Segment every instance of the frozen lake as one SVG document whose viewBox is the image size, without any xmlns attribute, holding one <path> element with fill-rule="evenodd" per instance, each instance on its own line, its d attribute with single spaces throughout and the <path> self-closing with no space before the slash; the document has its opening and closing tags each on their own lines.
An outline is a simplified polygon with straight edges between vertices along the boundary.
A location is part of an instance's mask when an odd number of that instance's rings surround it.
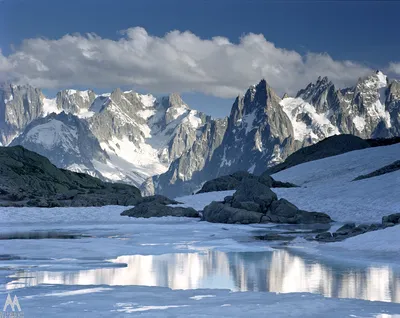
<svg viewBox="0 0 400 318">
<path fill-rule="evenodd" d="M 325 253 L 310 253 L 301 248 L 288 248 L 280 242 L 258 241 L 253 237 L 267 231 L 283 231 L 270 225 L 238 225 L 212 224 L 184 218 L 132 219 L 118 216 L 124 207 L 105 207 L 84 209 L 4 209 L 0 222 L 2 238 L 0 242 L 0 302 L 9 295 L 17 295 L 25 317 L 115 317 L 138 315 L 152 317 L 231 317 L 267 313 L 274 317 L 371 317 L 388 318 L 400 317 L 400 271 L 394 255 L 366 255 L 360 252 L 340 253 L 333 249 Z M 21 221 L 21 215 L 27 216 Z"/>
</svg>

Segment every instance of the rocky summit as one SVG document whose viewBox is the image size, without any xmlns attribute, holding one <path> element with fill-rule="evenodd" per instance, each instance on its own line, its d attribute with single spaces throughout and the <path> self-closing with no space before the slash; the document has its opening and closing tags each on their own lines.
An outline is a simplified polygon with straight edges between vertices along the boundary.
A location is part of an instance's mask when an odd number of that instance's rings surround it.
<svg viewBox="0 0 400 318">
<path fill-rule="evenodd" d="M 284 96 L 282 100 L 264 80 L 255 86 L 251 86 L 244 96 L 239 96 L 233 105 L 230 116 L 224 121 L 217 122 L 217 127 L 201 135 L 196 143 L 178 159 L 172 162 L 167 172 L 153 177 L 145 182 L 144 189 L 171 196 L 196 191 L 208 180 L 242 170 L 260 175 L 266 169 L 282 162 L 291 154 L 300 149 L 335 135 L 345 134 L 356 136 L 352 144 L 353 150 L 369 146 L 360 139 L 377 138 L 387 138 L 399 135 L 399 107 L 400 103 L 399 82 L 395 80 L 390 81 L 382 72 L 378 71 L 370 76 L 359 79 L 355 86 L 339 90 L 327 77 L 319 77 L 315 83 L 310 84 L 304 89 L 299 91 L 295 97 Z M 346 150 L 345 141 L 335 145 L 336 154 Z M 217 130 L 224 135 L 216 134 Z M 212 148 L 208 147 L 212 141 Z"/>
<path fill-rule="evenodd" d="M 268 168 L 281 163 L 294 152 L 332 136 L 344 134 L 357 136 L 362 139 L 395 137 L 400 135 L 400 83 L 379 71 L 360 79 L 352 87 L 339 89 L 326 77 L 321 77 L 291 97 L 286 94 L 281 99 L 264 79 L 250 87 L 244 95 L 236 98 L 228 118 L 216 119 L 192 109 L 176 93 L 160 98 L 117 89 L 110 93 L 99 95 L 90 90 L 82 91 L 69 89 L 59 92 L 55 98 L 47 98 L 39 89 L 28 86 L 19 86 L 8 83 L 0 85 L 0 141 L 3 146 L 21 145 L 46 157 L 59 168 L 86 173 L 106 181 L 121 182 L 139 186 L 144 195 L 161 194 L 171 197 L 197 192 L 206 181 L 222 176 L 230 175 L 237 171 L 245 171 L 259 175 Z M 361 140 L 358 147 L 363 147 Z"/>
</svg>

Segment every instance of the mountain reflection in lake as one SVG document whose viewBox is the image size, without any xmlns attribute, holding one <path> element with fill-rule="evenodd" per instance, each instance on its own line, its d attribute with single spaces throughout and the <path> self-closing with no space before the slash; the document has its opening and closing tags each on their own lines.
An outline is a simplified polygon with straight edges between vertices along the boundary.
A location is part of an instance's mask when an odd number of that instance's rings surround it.
<svg viewBox="0 0 400 318">
<path fill-rule="evenodd" d="M 400 275 L 389 267 L 343 267 L 321 263 L 295 255 L 285 250 L 278 250 L 271 253 L 228 253 L 213 251 L 202 253 L 121 256 L 111 262 L 127 264 L 128 267 L 91 269 L 74 272 L 35 271 L 19 272 L 12 276 L 13 281 L 7 284 L 8 289 L 47 284 L 82 285 L 139 285 L 168 287 L 174 289 L 216 288 L 229 289 L 236 291 L 266 291 L 283 293 L 296 292 L 306 292 L 322 294 L 327 297 L 352 298 L 400 303 Z"/>
</svg>

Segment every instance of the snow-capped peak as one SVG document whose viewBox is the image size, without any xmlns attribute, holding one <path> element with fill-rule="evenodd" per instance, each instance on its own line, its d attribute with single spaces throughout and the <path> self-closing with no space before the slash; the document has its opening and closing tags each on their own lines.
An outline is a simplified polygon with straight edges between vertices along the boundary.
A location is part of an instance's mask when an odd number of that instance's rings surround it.
<svg viewBox="0 0 400 318">
<path fill-rule="evenodd" d="M 74 95 L 78 92 L 76 90 L 72 89 L 67 89 L 66 92 L 67 94 L 71 96 L 72 95 Z"/>
<path fill-rule="evenodd" d="M 363 79 L 358 83 L 358 87 L 360 88 L 364 87 L 368 89 L 374 89 L 372 90 L 380 89 L 386 87 L 387 87 L 387 76 L 380 71 L 378 70 L 376 73 L 369 76 Z"/>
<path fill-rule="evenodd" d="M 379 88 L 386 87 L 387 85 L 387 77 L 384 73 L 379 70 L 376 73 L 376 75 L 378 79 L 379 82 L 378 83 Z"/>
</svg>

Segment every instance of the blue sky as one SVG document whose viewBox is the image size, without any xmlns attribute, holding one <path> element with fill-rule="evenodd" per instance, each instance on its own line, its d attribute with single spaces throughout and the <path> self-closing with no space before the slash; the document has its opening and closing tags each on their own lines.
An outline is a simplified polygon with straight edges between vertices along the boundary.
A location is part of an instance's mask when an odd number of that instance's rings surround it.
<svg viewBox="0 0 400 318">
<path fill-rule="evenodd" d="M 400 10 L 400 1 L 320 1 L 206 0 L 194 1 L 172 0 L 139 0 L 135 1 L 113 0 L 3 0 L 0 4 L 0 47 L 4 58 L 11 62 L 19 59 L 18 70 L 7 71 L 18 78 L 24 78 L 42 86 L 48 92 L 52 93 L 66 85 L 80 88 L 89 87 L 102 91 L 116 87 L 132 87 L 143 92 L 149 91 L 161 94 L 170 89 L 179 91 L 182 86 L 182 95 L 189 105 L 216 116 L 222 116 L 228 113 L 235 95 L 263 77 L 281 93 L 288 90 L 292 92 L 319 75 L 329 75 L 339 86 L 344 85 L 373 69 L 384 69 L 396 77 L 400 58 L 400 35 L 398 17 Z M 60 70 L 47 61 L 60 55 L 60 64 L 66 57 L 61 56 L 63 52 L 38 53 L 33 44 L 21 49 L 22 40 L 30 38 L 45 38 L 50 41 L 59 39 L 68 34 L 94 33 L 103 39 L 117 41 L 124 37 L 118 31 L 141 26 L 149 39 L 162 39 L 177 46 L 177 52 L 170 53 L 179 57 L 180 48 L 184 45 L 185 56 L 189 59 L 189 66 L 171 63 L 171 68 L 150 74 L 148 69 L 138 73 L 137 65 L 127 57 L 125 65 L 131 65 L 132 86 L 128 75 L 120 76 L 119 65 L 113 68 L 108 56 L 100 65 L 108 65 L 108 72 L 116 72 L 108 82 L 105 69 L 104 73 L 94 72 L 94 80 L 89 77 L 81 82 L 64 70 Z M 242 58 L 243 62 L 230 61 L 228 55 L 197 56 L 196 50 L 208 48 L 199 42 L 216 37 L 225 37 L 238 51 L 233 55 Z M 11 56 L 20 51 L 41 61 L 45 66 L 39 75 L 17 55 Z M 174 30 L 189 31 L 201 40 L 194 44 L 181 34 L 165 40 L 165 35 Z M 170 64 L 171 57 L 162 62 L 163 45 L 159 44 L 160 53 L 153 48 L 146 54 L 154 54 L 148 62 L 160 61 L 161 65 Z M 240 46 L 241 38 L 249 33 L 262 34 L 266 42 L 255 37 L 247 40 L 253 44 Z M 136 30 L 132 38 L 132 47 L 137 48 L 137 38 L 143 38 L 143 33 Z M 194 75 L 187 78 L 182 77 L 187 66 Z M 252 74 L 246 74 L 246 64 L 255 66 Z M 205 76 L 221 66 L 220 75 Z M 49 49 L 64 51 L 65 46 L 53 45 Z M 103 41 L 96 49 L 107 50 L 107 42 Z M 210 81 L 218 82 L 218 88 L 211 87 Z M 344 60 L 352 60 L 356 65 L 347 65 Z M 105 74 L 101 84 L 96 78 Z M 325 53 L 329 54 L 329 59 L 319 57 Z M 238 64 L 230 69 L 229 62 Z M 309 53 L 315 54 L 304 62 Z M 287 50 L 290 57 L 279 49 Z M 58 79 L 56 73 L 65 75 Z M 281 70 L 274 70 L 277 64 Z M 263 62 L 262 53 L 266 56 Z"/>
</svg>

